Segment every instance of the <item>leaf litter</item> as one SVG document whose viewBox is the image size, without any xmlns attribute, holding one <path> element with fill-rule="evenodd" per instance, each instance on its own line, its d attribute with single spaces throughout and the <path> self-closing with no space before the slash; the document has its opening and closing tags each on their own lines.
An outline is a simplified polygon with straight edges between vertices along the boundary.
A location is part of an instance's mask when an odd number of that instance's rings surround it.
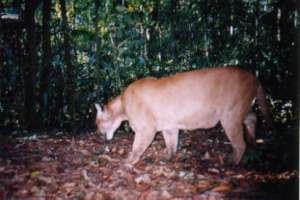
<svg viewBox="0 0 300 200">
<path fill-rule="evenodd" d="M 127 133 L 121 133 L 108 143 L 100 136 L 94 133 L 88 133 L 83 136 L 70 136 L 62 134 L 57 138 L 45 137 L 15 138 L 1 147 L 0 168 L 0 199 L 55 199 L 59 200 L 70 199 L 81 199 L 86 200 L 101 199 L 180 199 L 203 200 L 238 199 L 282 199 L 286 191 L 280 192 L 275 190 L 261 188 L 261 185 L 268 185 L 272 188 L 287 184 L 298 180 L 298 170 L 272 171 L 272 164 L 267 163 L 265 169 L 259 170 L 248 167 L 246 163 L 233 167 L 225 164 L 227 156 L 232 150 L 227 140 L 219 136 L 214 140 L 217 130 L 201 131 L 191 134 L 181 133 L 179 150 L 174 158 L 170 161 L 164 159 L 165 145 L 162 136 L 158 134 L 151 146 L 147 149 L 140 161 L 133 167 L 127 168 L 124 161 L 131 149 L 133 140 L 133 134 Z"/>
</svg>

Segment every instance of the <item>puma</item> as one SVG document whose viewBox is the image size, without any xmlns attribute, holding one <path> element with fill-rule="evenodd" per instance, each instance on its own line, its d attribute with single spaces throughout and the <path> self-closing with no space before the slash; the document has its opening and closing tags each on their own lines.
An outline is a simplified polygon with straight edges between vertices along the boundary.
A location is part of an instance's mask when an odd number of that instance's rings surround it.
<svg viewBox="0 0 300 200">
<path fill-rule="evenodd" d="M 180 73 L 168 77 L 158 78 L 148 77 L 134 82 L 127 87 L 123 93 L 112 100 L 102 109 L 99 104 L 95 104 L 97 112 L 96 119 L 97 131 L 105 134 L 107 140 L 111 140 L 116 130 L 124 120 L 128 120 L 131 127 L 135 134 L 132 150 L 127 160 L 131 164 L 138 162 L 140 157 L 153 140 L 156 132 L 161 131 L 166 144 L 168 157 L 170 157 L 176 153 L 178 142 L 179 129 L 191 130 L 202 128 L 206 129 L 214 127 L 219 121 L 233 147 L 233 155 L 232 160 L 235 164 L 239 163 L 246 148 L 243 132 L 244 126 L 249 138 L 255 138 L 256 115 L 251 112 L 252 101 L 256 99 L 261 110 L 265 117 L 267 122 L 271 123 L 270 116 L 263 88 L 255 76 L 243 70 L 235 67 L 220 68 L 210 68 Z"/>
</svg>

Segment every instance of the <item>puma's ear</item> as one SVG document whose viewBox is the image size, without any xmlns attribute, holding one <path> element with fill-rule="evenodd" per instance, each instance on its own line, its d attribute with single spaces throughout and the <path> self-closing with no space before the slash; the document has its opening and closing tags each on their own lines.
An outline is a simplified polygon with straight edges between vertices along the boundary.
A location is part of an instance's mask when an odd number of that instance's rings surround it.
<svg viewBox="0 0 300 200">
<path fill-rule="evenodd" d="M 95 107 L 97 111 L 97 116 L 102 114 L 103 111 L 100 105 L 96 103 L 95 102 Z"/>
</svg>

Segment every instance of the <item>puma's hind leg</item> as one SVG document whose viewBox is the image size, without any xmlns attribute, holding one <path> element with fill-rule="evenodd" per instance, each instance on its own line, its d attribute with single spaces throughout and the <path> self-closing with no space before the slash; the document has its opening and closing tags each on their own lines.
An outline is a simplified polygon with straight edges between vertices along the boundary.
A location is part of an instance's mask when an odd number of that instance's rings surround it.
<svg viewBox="0 0 300 200">
<path fill-rule="evenodd" d="M 247 141 L 253 143 L 255 140 L 255 132 L 257 120 L 257 118 L 255 114 L 256 113 L 248 113 L 245 118 L 244 123 L 246 130 L 246 135 Z"/>
<path fill-rule="evenodd" d="M 167 150 L 167 159 L 171 159 L 174 154 L 176 153 L 178 144 L 178 139 L 179 131 L 178 129 L 175 129 L 171 130 L 166 130 L 162 131 L 162 132 L 165 142 Z"/>
<path fill-rule="evenodd" d="M 221 121 L 221 123 L 224 129 L 226 134 L 232 145 L 233 149 L 232 161 L 234 164 L 238 164 L 241 160 L 244 153 L 246 149 L 246 144 L 244 140 L 243 133 L 243 126 L 242 121 L 237 120 L 232 117 L 224 117 Z"/>
</svg>

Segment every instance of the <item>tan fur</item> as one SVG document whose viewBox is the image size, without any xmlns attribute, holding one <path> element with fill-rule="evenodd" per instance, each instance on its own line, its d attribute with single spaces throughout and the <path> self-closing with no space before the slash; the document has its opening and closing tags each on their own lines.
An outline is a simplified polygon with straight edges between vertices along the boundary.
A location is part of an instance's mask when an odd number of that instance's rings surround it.
<svg viewBox="0 0 300 200">
<path fill-rule="evenodd" d="M 114 133 L 123 120 L 128 120 L 131 127 L 135 133 L 135 138 L 133 144 L 133 148 L 128 160 L 131 164 L 136 163 L 140 157 L 153 140 L 156 132 L 161 130 L 166 144 L 169 157 L 176 153 L 178 142 L 178 134 L 180 129 L 191 130 L 202 128 L 212 128 L 220 121 L 233 147 L 233 160 L 235 164 L 239 163 L 245 150 L 246 146 L 243 135 L 243 127 L 245 124 L 248 135 L 253 139 L 255 136 L 256 115 L 250 113 L 252 102 L 257 96 L 259 99 L 259 104 L 268 121 L 270 121 L 264 93 L 262 88 L 256 77 L 249 73 L 236 67 L 227 67 L 225 68 L 211 68 L 181 73 L 168 77 L 158 79 L 154 78 L 146 78 L 136 81 L 128 86 L 122 94 L 110 102 L 103 111 L 98 104 L 96 105 L 97 111 L 96 123 L 99 131 L 106 134 L 107 139 L 112 139 Z"/>
</svg>

